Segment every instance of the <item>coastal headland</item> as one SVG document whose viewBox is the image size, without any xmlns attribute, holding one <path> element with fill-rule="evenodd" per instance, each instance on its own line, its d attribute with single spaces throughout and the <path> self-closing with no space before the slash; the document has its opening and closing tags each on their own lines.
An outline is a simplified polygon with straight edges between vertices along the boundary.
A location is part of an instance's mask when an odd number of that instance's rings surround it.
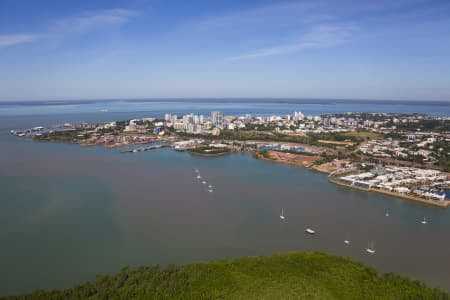
<svg viewBox="0 0 450 300">
<path fill-rule="evenodd" d="M 376 192 L 422 203 L 445 207 L 450 204 L 450 160 L 448 156 L 450 152 L 450 117 L 434 117 L 418 114 L 357 113 L 337 114 L 326 114 L 319 116 L 305 116 L 300 112 L 285 116 L 224 116 L 222 112 L 211 112 L 211 118 L 190 114 L 180 117 L 167 113 L 163 119 L 148 118 L 100 123 L 89 123 L 56 125 L 50 128 L 38 127 L 22 130 L 12 130 L 11 134 L 21 137 L 29 137 L 36 141 L 74 143 L 83 146 L 101 146 L 109 148 L 126 147 L 121 153 L 135 153 L 166 147 L 196 155 L 208 157 L 220 156 L 235 152 L 251 153 L 256 159 L 302 167 L 334 176 L 330 181 L 340 185 L 365 191 Z M 136 145 L 143 145 L 137 148 L 131 148 Z"/>
</svg>

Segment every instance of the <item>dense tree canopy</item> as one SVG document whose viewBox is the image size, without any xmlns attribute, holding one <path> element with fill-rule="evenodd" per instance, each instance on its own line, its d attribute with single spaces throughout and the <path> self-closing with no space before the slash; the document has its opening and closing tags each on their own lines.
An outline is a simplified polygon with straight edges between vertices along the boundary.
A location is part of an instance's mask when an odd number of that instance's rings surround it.
<svg viewBox="0 0 450 300">
<path fill-rule="evenodd" d="M 182 266 L 170 265 L 164 268 L 154 266 L 122 269 L 118 274 L 109 276 L 99 275 L 94 282 L 82 284 L 66 290 L 40 291 L 17 297 L 17 299 L 309 299 L 381 299 L 385 300 L 418 299 L 449 299 L 449 295 L 442 291 L 430 288 L 419 282 L 394 274 L 378 275 L 375 270 L 342 257 L 328 255 L 320 253 L 305 253 L 293 252 L 285 254 L 266 257 L 244 257 L 239 259 L 190 264 Z"/>
</svg>

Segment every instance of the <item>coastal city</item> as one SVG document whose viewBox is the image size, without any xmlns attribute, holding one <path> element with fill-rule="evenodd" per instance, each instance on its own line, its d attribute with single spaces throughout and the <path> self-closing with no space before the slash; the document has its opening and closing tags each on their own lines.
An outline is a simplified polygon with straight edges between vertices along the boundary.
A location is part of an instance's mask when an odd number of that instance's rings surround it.
<svg viewBox="0 0 450 300">
<path fill-rule="evenodd" d="M 173 299 L 450 300 L 450 0 L 346 0 L 258 0 L 234 1 L 76 0 L 0 0 L 0 300 L 35 299 Z"/>
<path fill-rule="evenodd" d="M 422 203 L 445 207 L 450 206 L 450 117 L 433 117 L 423 114 L 357 113 L 306 115 L 299 111 L 284 115 L 254 116 L 250 114 L 239 116 L 226 115 L 219 111 L 214 111 L 208 116 L 190 113 L 182 116 L 166 113 L 163 119 L 153 118 L 146 118 L 98 123 L 61 124 L 46 128 L 41 126 L 22 130 L 12 130 L 11 134 L 20 137 L 28 137 L 41 142 L 48 141 L 74 143 L 84 146 L 104 146 L 110 148 L 121 148 L 120 153 L 136 153 L 166 147 L 170 147 L 178 151 L 187 151 L 193 155 L 218 156 L 236 152 L 248 153 L 259 159 L 298 166 L 329 174 L 330 182 L 346 187 L 385 194 Z"/>
</svg>

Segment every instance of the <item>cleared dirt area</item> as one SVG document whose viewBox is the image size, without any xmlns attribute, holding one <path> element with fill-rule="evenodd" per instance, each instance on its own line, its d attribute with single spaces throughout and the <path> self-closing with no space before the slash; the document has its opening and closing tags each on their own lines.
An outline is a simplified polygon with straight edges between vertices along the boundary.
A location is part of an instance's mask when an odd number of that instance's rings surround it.
<svg viewBox="0 0 450 300">
<path fill-rule="evenodd" d="M 340 171 L 345 172 L 345 166 L 350 165 L 351 161 L 347 159 L 343 159 L 341 160 L 336 160 L 316 166 L 313 167 L 314 170 L 325 173 L 340 173 Z"/>
<path fill-rule="evenodd" d="M 275 151 L 267 151 L 267 155 L 265 156 L 259 155 L 258 158 L 261 159 L 271 161 L 288 164 L 303 167 L 309 167 L 312 163 L 321 158 L 320 156 L 316 155 L 306 155 L 287 153 Z"/>
</svg>

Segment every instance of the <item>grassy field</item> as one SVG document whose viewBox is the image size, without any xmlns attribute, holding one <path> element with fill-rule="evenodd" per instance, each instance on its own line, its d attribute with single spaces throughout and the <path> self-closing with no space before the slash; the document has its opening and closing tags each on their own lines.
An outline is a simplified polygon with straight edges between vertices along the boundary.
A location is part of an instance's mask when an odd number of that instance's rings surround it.
<svg viewBox="0 0 450 300">
<path fill-rule="evenodd" d="M 340 141 L 324 140 L 318 140 L 317 142 L 321 144 L 329 144 L 333 145 L 348 146 L 352 146 L 356 144 L 353 142 L 347 141 L 349 142 L 344 141 Z"/>
<path fill-rule="evenodd" d="M 187 151 L 192 154 L 193 154 L 209 156 L 217 156 L 227 154 L 231 152 L 232 151 L 228 148 L 218 148 L 207 146 L 203 147 L 201 147 L 190 149 Z"/>
<path fill-rule="evenodd" d="M 386 300 L 417 299 L 449 299 L 449 295 L 441 291 L 427 287 L 421 283 L 395 274 L 380 275 L 373 269 L 345 258 L 318 253 L 305 253 L 293 252 L 285 254 L 266 257 L 244 257 L 239 259 L 190 264 L 182 266 L 170 266 L 161 269 L 155 266 L 135 268 L 124 268 L 118 274 L 110 276 L 98 276 L 94 282 L 76 286 L 68 290 L 40 291 L 18 297 L 18 299 L 306 299 L 310 300 L 319 299 L 382 299 Z"/>
<path fill-rule="evenodd" d="M 365 131 L 358 131 L 360 132 L 355 131 L 354 132 L 350 132 L 342 133 L 342 135 L 346 136 L 359 138 L 366 139 L 382 139 L 383 137 L 383 135 L 371 132 Z"/>
</svg>

